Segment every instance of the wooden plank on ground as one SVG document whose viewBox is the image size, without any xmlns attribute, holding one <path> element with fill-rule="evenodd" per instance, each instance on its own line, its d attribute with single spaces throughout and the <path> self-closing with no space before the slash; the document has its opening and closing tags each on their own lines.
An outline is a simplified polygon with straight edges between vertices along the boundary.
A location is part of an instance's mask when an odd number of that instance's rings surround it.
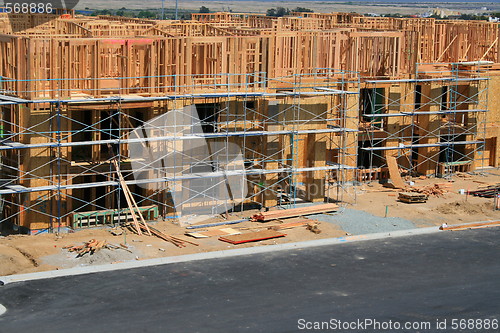
<svg viewBox="0 0 500 333">
<path fill-rule="evenodd" d="M 310 206 L 291 209 L 283 210 L 279 210 L 264 212 L 259 213 L 252 216 L 252 221 L 258 221 L 263 222 L 270 221 L 276 219 L 280 219 L 292 217 L 323 213 L 334 211 L 338 210 L 338 205 L 332 203 L 323 204 Z"/>
<path fill-rule="evenodd" d="M 289 229 L 293 228 L 307 225 L 309 223 L 319 223 L 319 221 L 305 218 L 300 220 L 281 224 L 268 227 L 268 229 L 273 230 L 280 230 Z"/>
<path fill-rule="evenodd" d="M 265 231 L 252 232 L 243 234 L 220 237 L 219 240 L 233 244 L 239 244 L 258 241 L 282 237 L 286 236 L 286 235 L 273 230 L 263 230 Z"/>
<path fill-rule="evenodd" d="M 204 231 L 196 232 L 189 232 L 185 234 L 196 238 L 205 238 L 219 236 L 226 236 L 240 234 L 241 232 L 237 230 L 230 228 L 224 228 L 220 229 L 216 229 Z"/>
<path fill-rule="evenodd" d="M 481 222 L 463 225 L 453 225 L 444 227 L 440 227 L 441 230 L 461 230 L 479 228 L 487 227 L 500 226 L 500 221 L 494 221 L 490 222 Z"/>
</svg>

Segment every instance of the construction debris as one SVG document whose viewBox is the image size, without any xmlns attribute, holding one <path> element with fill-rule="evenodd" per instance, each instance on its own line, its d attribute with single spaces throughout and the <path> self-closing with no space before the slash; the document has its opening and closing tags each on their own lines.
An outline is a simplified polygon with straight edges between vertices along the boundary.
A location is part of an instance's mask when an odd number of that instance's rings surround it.
<svg viewBox="0 0 500 333">
<path fill-rule="evenodd" d="M 252 221 L 267 222 L 272 220 L 300 216 L 325 213 L 337 210 L 339 206 L 335 204 L 331 203 L 326 203 L 328 204 L 323 204 L 297 208 L 284 210 L 278 210 L 266 212 L 261 212 L 252 216 Z"/>
<path fill-rule="evenodd" d="M 319 228 L 319 223 L 311 223 L 311 222 L 307 224 L 307 229 L 316 234 L 320 234 L 321 232 L 321 230 Z"/>
<path fill-rule="evenodd" d="M 472 179 L 472 175 L 466 173 L 460 172 L 455 173 L 456 176 L 464 179 Z"/>
<path fill-rule="evenodd" d="M 445 183 L 437 183 L 435 184 L 434 184 L 422 187 L 411 187 L 406 189 L 406 193 L 409 192 L 419 193 L 424 194 L 427 196 L 434 196 L 438 197 L 442 196 L 446 193 L 449 192 L 450 187 L 451 189 L 451 184 Z"/>
<path fill-rule="evenodd" d="M 133 196 L 121 172 L 119 163 L 116 156 L 111 156 L 111 161 L 113 164 L 124 194 L 128 206 L 134 223 L 126 223 L 125 225 L 132 231 L 139 235 L 143 235 L 143 231 L 150 236 L 154 235 L 164 240 L 169 242 L 178 247 L 186 247 L 185 242 L 197 246 L 198 244 L 167 235 L 156 229 L 148 225 L 143 216 L 138 205 Z M 108 150 L 113 152 L 112 146 L 108 143 Z"/>
<path fill-rule="evenodd" d="M 133 219 L 133 227 L 130 227 L 133 231 L 142 236 L 142 228 L 146 231 L 148 235 L 152 235 L 148 225 L 145 220 L 141 213 L 139 208 L 120 170 L 120 166 L 116 157 L 112 156 L 111 160 L 115 168 L 120 184 L 121 184 L 126 201 L 130 210 L 131 215 Z M 113 147 L 108 142 L 108 151 L 111 152 L 113 151 Z"/>
<path fill-rule="evenodd" d="M 70 252 L 76 252 L 78 257 L 76 258 L 81 257 L 87 253 L 89 253 L 89 255 L 93 255 L 96 252 L 103 248 L 114 249 L 116 246 L 109 244 L 104 240 L 100 241 L 93 239 L 92 239 L 82 245 L 78 246 L 67 246 L 62 249 L 66 249 Z"/>
<path fill-rule="evenodd" d="M 500 183 L 495 185 L 494 185 L 486 187 L 487 188 L 480 189 L 473 191 L 468 191 L 468 194 L 475 196 L 486 198 L 492 198 L 500 194 Z"/>
<path fill-rule="evenodd" d="M 109 232 L 114 236 L 119 236 L 123 234 L 123 230 L 120 228 L 114 228 Z"/>
<path fill-rule="evenodd" d="M 185 243 L 187 243 L 193 245 L 198 246 L 198 244 L 193 242 L 169 235 L 163 233 L 157 229 L 151 226 L 148 226 L 148 230 L 150 231 L 152 235 L 159 237 L 159 238 L 171 243 L 176 246 L 179 247 L 186 247 Z M 129 228 L 132 231 L 137 233 L 134 225 L 130 223 L 125 224 L 125 226 Z M 139 227 L 144 231 L 146 231 L 146 225 L 145 227 L 142 223 L 138 223 Z"/>
<path fill-rule="evenodd" d="M 220 237 L 219 240 L 233 244 L 239 244 L 259 241 L 276 238 L 284 237 L 287 235 L 271 230 L 260 231 L 247 233 L 244 234 Z"/>
</svg>

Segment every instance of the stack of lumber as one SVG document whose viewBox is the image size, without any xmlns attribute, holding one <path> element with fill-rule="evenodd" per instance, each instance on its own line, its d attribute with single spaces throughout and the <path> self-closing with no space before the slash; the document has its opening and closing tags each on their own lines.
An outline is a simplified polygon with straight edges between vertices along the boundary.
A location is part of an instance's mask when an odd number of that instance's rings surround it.
<svg viewBox="0 0 500 333">
<path fill-rule="evenodd" d="M 261 212 L 252 216 L 252 221 L 265 222 L 278 219 L 315 214 L 325 213 L 338 210 L 338 205 L 331 203 L 326 203 L 328 204 L 323 204 L 305 207 L 283 210 L 278 210 L 266 212 Z"/>
<path fill-rule="evenodd" d="M 428 200 L 428 195 L 420 193 L 414 192 L 400 192 L 398 198 L 401 201 L 407 203 L 424 203 Z"/>
<path fill-rule="evenodd" d="M 489 186 L 485 188 L 476 190 L 474 191 L 469 191 L 468 193 L 473 195 L 475 196 L 487 198 L 492 198 L 499 194 L 500 194 L 500 184 L 496 184 L 496 185 Z"/>
<path fill-rule="evenodd" d="M 242 234 L 222 237 L 220 237 L 219 240 L 230 243 L 235 245 L 244 243 L 260 241 L 269 239 L 278 238 L 286 236 L 286 235 L 273 230 L 265 230 L 261 231 L 253 232 Z"/>
<path fill-rule="evenodd" d="M 149 231 L 151 232 L 151 235 L 153 235 L 168 242 L 169 242 L 178 247 L 185 247 L 187 243 L 193 245 L 198 246 L 198 244 L 176 237 L 169 235 L 163 233 L 157 229 L 151 226 L 147 226 Z M 126 226 L 131 230 L 135 232 L 136 232 L 136 230 L 134 224 L 130 223 L 129 222 Z M 145 225 L 144 225 L 140 223 L 139 227 L 145 231 L 147 230 Z"/>
<path fill-rule="evenodd" d="M 116 170 L 117 175 L 120 183 L 133 219 L 133 223 L 127 223 L 126 226 L 131 230 L 137 234 L 142 236 L 143 231 L 150 236 L 154 235 L 164 240 L 169 242 L 178 247 L 185 247 L 185 242 L 194 245 L 199 245 L 194 243 L 171 236 L 167 235 L 156 229 L 148 225 L 141 213 L 136 201 L 125 180 L 121 172 L 119 163 L 115 156 L 112 156 L 111 160 Z M 113 151 L 111 146 L 112 145 L 108 144 L 109 151 Z"/>
<path fill-rule="evenodd" d="M 442 196 L 450 190 L 451 184 L 443 183 L 437 183 L 435 184 L 434 184 L 422 187 L 411 187 L 406 190 L 408 192 L 412 192 L 424 194 L 428 196 L 434 196 L 438 197 Z"/>
</svg>

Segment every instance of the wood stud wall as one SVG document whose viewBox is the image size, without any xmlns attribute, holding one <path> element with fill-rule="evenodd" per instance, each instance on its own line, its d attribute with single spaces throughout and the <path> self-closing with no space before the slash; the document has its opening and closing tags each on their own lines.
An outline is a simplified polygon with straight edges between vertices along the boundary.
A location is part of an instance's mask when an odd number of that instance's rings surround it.
<svg viewBox="0 0 500 333">
<path fill-rule="evenodd" d="M 0 14 L 0 69 L 2 93 L 30 99 L 57 98 L 84 98 L 117 95 L 161 96 L 167 94 L 204 93 L 271 88 L 291 87 L 282 77 L 310 73 L 322 68 L 332 68 L 352 73 L 353 83 L 359 77 L 388 79 L 413 77 L 417 70 L 417 63 L 443 63 L 485 60 L 500 63 L 499 25 L 494 23 L 411 18 L 407 19 L 372 17 L 343 13 L 303 13 L 288 17 L 273 18 L 260 15 L 232 13 L 212 13 L 208 14 L 193 14 L 193 21 L 158 21 L 105 16 L 87 17 L 69 15 L 26 19 L 15 15 Z M 323 166 L 332 158 L 333 150 L 326 146 L 325 135 L 309 134 L 299 139 L 300 167 Z M 254 140 L 252 150 L 270 151 L 275 141 L 282 147 L 291 146 L 284 136 L 266 136 Z M 20 117 L 13 122 L 29 127 L 37 115 L 47 111 L 42 104 L 39 109 L 20 111 L 24 106 L 12 107 L 12 112 Z M 23 211 L 19 216 L 19 223 L 33 229 L 45 227 L 49 224 L 40 217 Z M 324 171 L 300 174 L 300 181 L 321 186 L 325 178 Z M 344 152 L 347 165 L 356 166 L 357 133 L 350 139 L 349 149 Z M 149 118 L 165 109 L 165 105 L 143 105 Z M 358 130 L 357 114 L 348 114 L 351 123 L 342 126 Z M 263 193 L 259 201 L 270 205 L 277 199 Z M 41 156 L 26 156 L 23 161 L 41 157 L 48 158 L 47 151 L 33 151 Z M 98 123 L 98 105 L 92 105 L 92 123 Z M 277 175 L 272 174 L 254 182 L 273 183 Z M 358 95 L 347 96 L 349 106 L 358 103 Z M 92 160 L 98 160 L 102 158 L 97 146 L 92 152 Z M 36 195 L 25 196 L 26 203 L 38 201 Z M 21 171 L 32 168 L 26 161 L 18 166 Z M 320 194 L 309 200 L 323 200 L 324 192 Z M 262 83 L 264 77 L 270 79 L 268 87 Z M 429 118 L 427 127 L 433 127 L 433 119 Z M 36 219 L 40 225 L 29 225 Z M 69 152 L 62 151 L 70 161 Z M 282 153 L 288 156 L 292 153 L 286 150 Z M 20 136 L 21 143 L 29 140 Z M 272 169 L 278 166 L 266 165 Z M 274 130 L 265 126 L 264 130 Z"/>
<path fill-rule="evenodd" d="M 365 17 L 355 14 L 334 13 L 330 14 L 308 13 L 301 17 L 272 18 L 260 15 L 229 13 L 211 13 L 207 14 L 193 14 L 192 21 L 158 21 L 111 17 L 84 17 L 56 18 L 40 25 L 29 27 L 40 23 L 35 20 L 10 19 L 6 14 L 0 14 L 0 68 L 6 90 L 24 98 L 49 98 L 87 95 L 96 96 L 115 94 L 119 91 L 125 94 L 136 93 L 151 95 L 187 91 L 197 84 L 202 90 L 209 89 L 200 85 L 212 83 L 239 84 L 238 80 L 213 76 L 222 73 L 245 74 L 263 71 L 270 78 L 310 72 L 317 68 L 331 68 L 357 72 L 363 77 L 395 78 L 415 74 L 415 63 L 453 62 L 485 60 L 499 62 L 499 25 L 495 23 L 411 18 L 407 19 L 376 17 Z M 12 24 L 20 25 L 23 30 L 13 35 Z M 38 81 L 12 84 L 7 79 Z M 178 75 L 175 89 L 173 79 L 169 75 Z M 138 76 L 142 79 L 118 79 Z"/>
</svg>

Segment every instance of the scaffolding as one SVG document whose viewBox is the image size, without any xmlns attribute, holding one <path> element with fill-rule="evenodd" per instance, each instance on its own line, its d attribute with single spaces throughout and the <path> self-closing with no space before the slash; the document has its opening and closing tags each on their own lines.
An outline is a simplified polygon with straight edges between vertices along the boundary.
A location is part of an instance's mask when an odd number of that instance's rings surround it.
<svg viewBox="0 0 500 333">
<path fill-rule="evenodd" d="M 359 78 L 353 79 L 356 74 L 330 69 L 317 69 L 312 72 L 270 79 L 262 73 L 242 74 L 216 74 L 208 81 L 205 74 L 203 84 L 162 86 L 171 93 L 161 96 L 131 95 L 117 87 L 110 89 L 114 94 L 93 99 L 72 90 L 67 98 L 27 100 L 12 95 L 23 96 L 26 92 L 5 89 L 0 97 L 2 109 L 2 142 L 0 146 L 2 179 L 0 190 L 3 208 L 0 223 L 9 222 L 33 232 L 52 231 L 67 227 L 76 228 L 119 223 L 131 218 L 123 186 L 129 187 L 142 215 L 151 220 L 177 218 L 182 214 L 214 214 L 242 209 L 252 205 L 259 207 L 292 207 L 299 201 L 343 200 L 346 186 L 350 186 L 356 167 L 356 155 Z M 5 87 L 31 86 L 26 83 L 19 85 L 4 78 Z M 166 82 L 179 82 L 178 77 L 161 78 Z M 67 90 L 54 95 L 68 96 Z M 198 76 L 183 81 L 196 82 Z M 29 91 L 34 96 L 40 95 L 38 91 Z M 115 159 L 120 168 L 112 166 Z M 136 88 L 143 91 L 154 87 Z M 117 82 L 132 78 L 117 78 Z M 120 182 L 121 173 L 125 182 Z"/>
<path fill-rule="evenodd" d="M 485 162 L 483 156 L 486 132 L 488 105 L 488 72 L 491 62 L 480 61 L 445 64 L 419 64 L 414 78 L 390 80 L 366 80 L 366 88 L 361 90 L 360 128 L 363 132 L 360 141 L 360 148 L 363 152 L 359 160 L 363 180 L 371 180 L 389 177 L 387 158 L 391 156 L 397 159 L 400 171 L 408 176 L 431 175 L 448 178 L 455 172 L 467 172 L 483 167 Z"/>
<path fill-rule="evenodd" d="M 408 175 L 416 174 L 449 176 L 452 172 L 474 170 L 486 164 L 484 150 L 497 167 L 498 135 L 494 124 L 486 125 L 488 91 L 488 68 L 499 70 L 498 23 L 436 20 L 428 18 L 370 18 L 348 13 L 308 13 L 300 16 L 273 18 L 260 15 L 227 13 L 197 14 L 187 21 L 144 20 L 119 17 L 25 16 L 0 14 L 0 40 L 1 172 L 1 219 L 31 230 L 53 230 L 62 226 L 80 227 L 98 224 L 115 224 L 129 217 L 122 186 L 131 189 L 143 215 L 152 220 L 177 217 L 178 210 L 191 213 L 228 211 L 252 204 L 265 207 L 295 205 L 297 201 L 348 201 L 352 182 L 388 178 L 387 158 Z M 187 146 L 198 155 L 183 153 Z M 119 169 L 126 182 L 119 182 Z"/>
</svg>

